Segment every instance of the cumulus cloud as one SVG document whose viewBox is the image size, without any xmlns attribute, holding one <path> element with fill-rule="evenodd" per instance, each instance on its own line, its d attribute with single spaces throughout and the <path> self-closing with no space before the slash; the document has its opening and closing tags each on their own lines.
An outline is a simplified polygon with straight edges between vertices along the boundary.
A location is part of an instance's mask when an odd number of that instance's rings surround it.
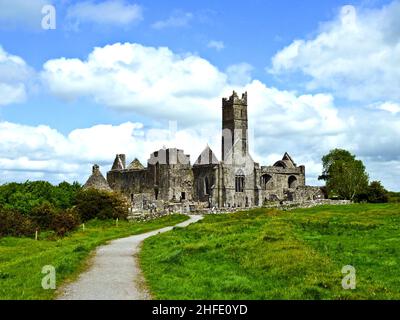
<svg viewBox="0 0 400 320">
<path fill-rule="evenodd" d="M 160 30 L 162 29 L 169 28 L 175 28 L 184 27 L 188 25 L 193 18 L 193 14 L 189 12 L 177 11 L 176 11 L 170 16 L 164 20 L 159 20 L 152 24 L 152 28 Z"/>
<path fill-rule="evenodd" d="M 240 64 L 229 65 L 225 72 L 227 74 L 228 80 L 231 84 L 236 85 L 244 85 L 251 82 L 252 78 L 251 73 L 253 71 L 253 67 L 250 64 L 246 63 L 238 63 Z"/>
<path fill-rule="evenodd" d="M 76 28 L 83 23 L 91 23 L 118 26 L 126 26 L 139 21 L 143 19 L 142 12 L 142 8 L 136 4 L 131 4 L 123 0 L 108 0 L 103 2 L 85 1 L 79 2 L 69 7 L 66 15 L 67 21 L 70 21 Z"/>
<path fill-rule="evenodd" d="M 33 73 L 32 69 L 27 65 L 23 59 L 17 56 L 7 53 L 0 45 L 0 106 L 15 103 L 22 102 L 26 99 L 27 89 L 26 85 L 30 80 Z"/>
<path fill-rule="evenodd" d="M 128 43 L 122 44 L 118 43 L 100 48 L 95 48 L 86 61 L 62 58 L 48 61 L 43 67 L 42 78 L 52 93 L 64 99 L 74 99 L 84 96 L 92 97 L 98 103 L 117 109 L 131 110 L 144 115 L 167 119 L 175 119 L 184 122 L 198 121 L 194 114 L 202 119 L 215 119 L 221 95 L 226 85 L 226 75 L 206 60 L 194 55 L 179 55 L 164 47 L 157 48 Z"/>
<path fill-rule="evenodd" d="M 378 107 L 378 109 L 384 110 L 389 112 L 393 114 L 395 114 L 400 113 L 400 104 L 391 102 L 387 102 L 380 104 Z"/>
<path fill-rule="evenodd" d="M 400 27 L 398 18 L 400 14 L 400 1 L 395 1 L 379 9 L 364 9 L 347 6 L 342 7 L 338 16 L 333 21 L 325 22 L 315 36 L 308 40 L 302 39 L 296 40 L 275 55 L 272 60 L 272 66 L 269 71 L 277 75 L 293 72 L 300 72 L 310 79 L 307 84 L 309 89 L 326 89 L 333 90 L 336 95 L 350 99 L 363 101 L 378 100 L 400 100 L 400 68 Z"/>
<path fill-rule="evenodd" d="M 42 12 L 42 8 L 46 5 L 52 4 L 54 2 L 51 0 L 28 0 L 30 1 L 22 0 L 0 0 L 0 28 L 4 29 L 17 28 L 30 28 L 38 31 L 41 27 L 41 22 L 43 17 Z"/>
</svg>

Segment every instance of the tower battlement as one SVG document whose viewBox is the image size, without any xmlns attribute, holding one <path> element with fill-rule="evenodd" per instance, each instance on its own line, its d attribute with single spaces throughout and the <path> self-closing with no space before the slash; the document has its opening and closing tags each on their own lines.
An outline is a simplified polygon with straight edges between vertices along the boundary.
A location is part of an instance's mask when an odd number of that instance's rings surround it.
<svg viewBox="0 0 400 320">
<path fill-rule="evenodd" d="M 247 106 L 247 92 L 243 93 L 240 99 L 238 95 L 234 90 L 232 94 L 229 98 L 222 98 L 222 103 L 223 107 L 227 107 L 235 105 L 243 105 Z"/>
</svg>

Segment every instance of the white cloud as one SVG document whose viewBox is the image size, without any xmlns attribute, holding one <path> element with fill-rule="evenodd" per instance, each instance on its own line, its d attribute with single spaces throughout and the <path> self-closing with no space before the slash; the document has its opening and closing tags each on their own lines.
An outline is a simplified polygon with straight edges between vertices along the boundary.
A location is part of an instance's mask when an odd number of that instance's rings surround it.
<svg viewBox="0 0 400 320">
<path fill-rule="evenodd" d="M 225 47 L 224 42 L 222 41 L 211 40 L 213 41 L 209 41 L 207 45 L 208 48 L 212 48 L 216 50 L 216 51 L 220 51 L 224 49 Z"/>
<path fill-rule="evenodd" d="M 160 20 L 152 24 L 152 28 L 160 30 L 160 29 L 171 28 L 175 28 L 184 27 L 188 25 L 189 23 L 193 18 L 193 14 L 189 12 L 175 11 L 172 15 L 165 20 Z"/>
<path fill-rule="evenodd" d="M 196 114 L 202 119 L 216 119 L 216 109 L 219 105 L 220 97 L 226 86 L 226 75 L 220 71 L 206 60 L 194 55 L 179 55 L 164 47 L 157 48 L 128 43 L 122 44 L 118 43 L 100 48 L 95 48 L 86 61 L 62 58 L 49 61 L 45 63 L 42 77 L 52 93 L 65 99 L 74 99 L 84 96 L 92 97 L 96 102 L 113 108 L 131 110 L 144 115 L 167 119 L 175 119 L 184 122 L 198 122 L 192 114 Z"/>
<path fill-rule="evenodd" d="M 395 114 L 400 113 L 400 104 L 395 103 L 391 102 L 386 102 L 378 106 L 378 109 L 384 110 L 389 112 L 393 114 Z"/>
<path fill-rule="evenodd" d="M 54 2 L 51 0 L 11 0 L 0 0 L 0 28 L 4 28 L 8 29 L 13 28 L 30 28 L 38 31 L 41 27 L 41 23 L 43 16 L 41 11 L 42 11 L 43 6 L 48 5 Z"/>
<path fill-rule="evenodd" d="M 26 85 L 33 73 L 31 69 L 25 62 L 22 58 L 8 53 L 0 46 L 0 106 L 14 103 L 23 102 L 26 98 L 27 90 Z"/>
<path fill-rule="evenodd" d="M 76 3 L 68 8 L 66 17 L 76 28 L 82 23 L 90 23 L 103 24 L 117 26 L 125 26 L 139 21 L 143 19 L 142 14 L 142 8 L 136 4 L 131 4 L 124 0 L 108 0 L 103 2 L 85 1 Z"/>
<path fill-rule="evenodd" d="M 400 26 L 399 22 L 400 10 L 400 1 L 395 1 L 380 9 L 369 10 L 365 9 L 357 9 L 352 6 L 343 6 L 337 18 L 322 25 L 316 36 L 308 40 L 296 40 L 273 57 L 272 62 L 272 67 L 269 71 L 277 75 L 289 72 L 300 72 L 310 78 L 307 89 L 317 89 L 326 88 L 334 91 L 336 95 L 351 99 L 365 101 L 375 100 L 400 99 L 400 49 Z"/>
<path fill-rule="evenodd" d="M 234 85 L 244 85 L 251 82 L 252 78 L 251 73 L 254 69 L 250 64 L 246 63 L 238 63 L 240 64 L 229 65 L 225 72 L 227 75 L 229 83 L 233 84 Z"/>
</svg>

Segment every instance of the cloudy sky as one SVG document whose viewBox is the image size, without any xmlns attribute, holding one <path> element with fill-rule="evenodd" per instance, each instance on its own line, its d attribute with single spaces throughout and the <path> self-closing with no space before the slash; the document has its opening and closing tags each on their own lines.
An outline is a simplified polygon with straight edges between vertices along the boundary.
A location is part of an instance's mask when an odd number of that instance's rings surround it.
<svg viewBox="0 0 400 320">
<path fill-rule="evenodd" d="M 388 189 L 400 191 L 400 1 L 369 0 L 348 2 L 337 0 L 270 0 L 251 0 L 240 4 L 230 1 L 162 1 L 94 0 L 84 1 L 60 0 L 0 0 L 0 182 L 45 179 L 57 184 L 63 180 L 85 182 L 93 163 L 100 164 L 105 174 L 117 153 L 126 153 L 129 160 L 137 157 L 145 164 L 150 152 L 165 146 L 183 148 L 193 162 L 208 143 L 220 158 L 221 99 L 235 90 L 249 93 L 250 146 L 254 159 L 264 165 L 270 165 L 288 151 L 297 163 L 306 165 L 308 184 L 318 184 L 317 177 L 321 171 L 320 158 L 334 147 L 346 148 L 365 162 L 371 179 L 381 180 Z M 56 9 L 55 29 L 43 29 L 42 22 L 48 22 L 45 7 L 50 4 Z"/>
</svg>

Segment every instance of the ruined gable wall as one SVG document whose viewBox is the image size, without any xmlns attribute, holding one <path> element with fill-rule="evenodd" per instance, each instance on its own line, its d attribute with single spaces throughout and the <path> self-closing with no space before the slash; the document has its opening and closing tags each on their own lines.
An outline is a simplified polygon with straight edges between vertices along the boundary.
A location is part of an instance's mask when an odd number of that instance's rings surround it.
<svg viewBox="0 0 400 320">
<path fill-rule="evenodd" d="M 284 168 L 272 166 L 262 166 L 260 172 L 260 188 L 261 186 L 260 195 L 261 203 L 267 201 L 286 200 L 288 197 L 288 192 L 297 188 L 305 185 L 305 170 L 304 166 L 289 168 Z M 266 185 L 263 182 L 263 176 L 269 175 L 271 178 Z M 295 183 L 292 183 L 291 188 L 289 183 L 292 176 L 296 179 Z"/>
<path fill-rule="evenodd" d="M 129 198 L 131 197 L 131 194 L 146 193 L 150 192 L 151 190 L 148 184 L 148 173 L 146 169 L 142 170 L 112 170 L 107 173 L 107 180 L 110 186 L 113 190 L 121 192 Z"/>
</svg>

